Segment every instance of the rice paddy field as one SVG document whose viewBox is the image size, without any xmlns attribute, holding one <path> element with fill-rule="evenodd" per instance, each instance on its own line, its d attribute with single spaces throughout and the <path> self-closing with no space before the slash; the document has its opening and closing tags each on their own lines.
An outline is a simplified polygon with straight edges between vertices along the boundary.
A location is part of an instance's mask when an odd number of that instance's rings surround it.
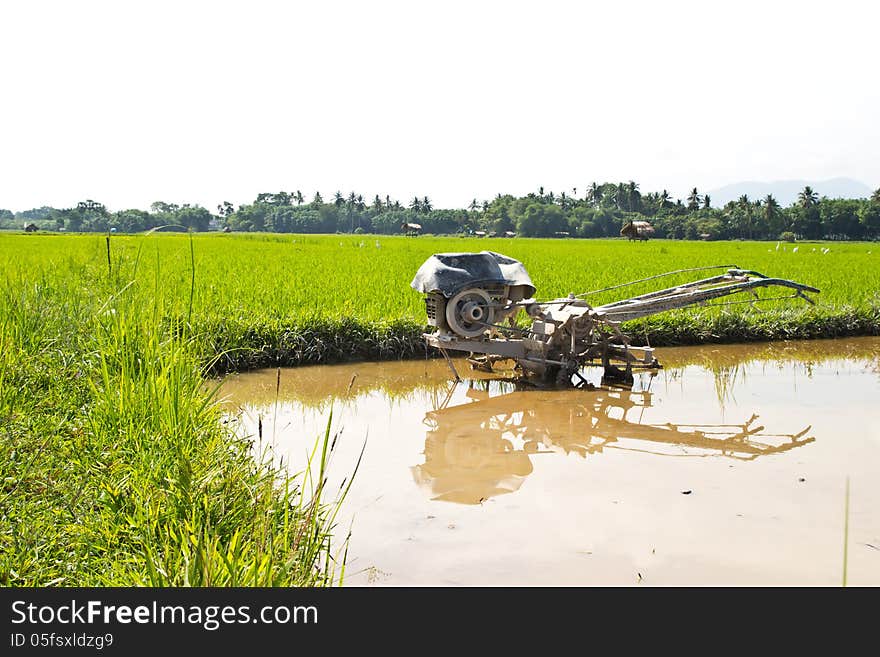
<svg viewBox="0 0 880 657">
<path fill-rule="evenodd" d="M 423 299 L 408 286 L 419 265 L 434 252 L 493 250 L 523 261 L 542 299 L 583 292 L 675 269 L 730 264 L 820 288 L 814 307 L 797 298 L 751 305 L 718 306 L 658 315 L 628 328 L 636 339 L 658 345 L 880 334 L 880 250 L 871 243 L 802 243 L 491 239 L 440 237 L 314 236 L 249 234 L 45 235 L 0 234 L 0 479 L 0 585 L 317 585 L 338 583 L 344 574 L 345 532 L 333 523 L 346 490 L 328 491 L 308 477 L 283 475 L 268 462 L 255 461 L 248 446 L 225 427 L 210 384 L 212 375 L 258 367 L 422 356 Z M 318 439 L 314 458 L 322 465 L 333 447 L 329 434 Z M 712 274 L 700 272 L 661 279 L 664 285 Z M 619 292 L 628 297 L 650 288 L 636 285 Z M 597 303 L 617 298 L 608 293 L 589 298 Z"/>
</svg>

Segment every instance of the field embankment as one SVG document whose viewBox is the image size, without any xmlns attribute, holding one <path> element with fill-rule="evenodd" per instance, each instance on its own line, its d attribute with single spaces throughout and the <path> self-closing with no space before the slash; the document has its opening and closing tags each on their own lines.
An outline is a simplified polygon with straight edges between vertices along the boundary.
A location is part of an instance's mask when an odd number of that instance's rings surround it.
<svg viewBox="0 0 880 657">
<path fill-rule="evenodd" d="M 798 299 L 701 308 L 658 315 L 627 327 L 636 342 L 648 340 L 655 346 L 762 340 L 824 338 L 877 334 L 880 329 L 880 298 L 875 281 L 880 268 L 880 253 L 872 243 L 833 243 L 703 242 L 657 241 L 634 243 L 618 240 L 466 239 L 451 237 L 322 236 L 214 234 L 194 238 L 195 280 L 193 285 L 188 238 L 178 235 L 112 237 L 111 256 L 120 271 L 140 253 L 139 274 L 185 304 L 186 315 L 174 318 L 190 325 L 199 356 L 205 363 L 217 356 L 212 372 L 217 373 L 267 366 L 423 356 L 424 311 L 421 296 L 408 287 L 413 275 L 424 260 L 434 252 L 494 250 L 524 261 L 542 299 L 589 291 L 667 271 L 685 268 L 728 264 L 802 282 L 823 290 L 812 307 Z M 27 237 L 29 248 L 39 249 L 37 263 L 51 260 L 52 241 L 65 257 L 106 265 L 104 237 L 79 236 L 75 237 Z M 600 303 L 712 274 L 712 271 L 679 275 L 642 285 L 589 297 L 590 302 Z"/>
<path fill-rule="evenodd" d="M 0 235 L 0 425 L 3 439 L 0 445 L 0 582 L 7 585 L 252 584 L 318 584 L 330 581 L 333 509 L 307 491 L 306 481 L 295 480 L 278 487 L 279 472 L 253 461 L 249 448 L 223 427 L 220 411 L 204 388 L 204 375 L 263 366 L 422 356 L 423 300 L 408 285 L 419 265 L 433 252 L 494 250 L 524 261 L 542 299 L 583 292 L 674 269 L 724 264 L 735 265 L 821 288 L 816 307 L 799 300 L 770 301 L 756 313 L 749 305 L 719 306 L 657 316 L 628 327 L 633 336 L 655 345 L 879 334 L 880 306 L 875 280 L 880 269 L 871 244 L 811 244 L 715 243 L 500 239 L 415 238 L 363 236 L 151 235 L 104 237 L 96 235 Z M 623 290 L 624 297 L 649 289 L 638 286 Z M 694 274 L 668 278 L 669 284 L 692 279 Z M 613 299 L 610 293 L 590 298 L 598 303 Z"/>
</svg>

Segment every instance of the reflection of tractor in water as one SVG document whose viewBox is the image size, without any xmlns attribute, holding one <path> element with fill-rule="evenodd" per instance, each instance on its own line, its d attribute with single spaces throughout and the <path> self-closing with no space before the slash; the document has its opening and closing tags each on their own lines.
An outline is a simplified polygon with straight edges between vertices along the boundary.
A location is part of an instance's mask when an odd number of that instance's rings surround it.
<svg viewBox="0 0 880 657">
<path fill-rule="evenodd" d="M 643 423 L 640 414 L 652 406 L 652 393 L 605 388 L 592 392 L 569 391 L 565 392 L 519 391 L 492 397 L 487 392 L 470 388 L 467 394 L 474 402 L 427 412 L 426 416 L 425 463 L 412 468 L 417 483 L 429 489 L 434 499 L 467 504 L 477 504 L 493 496 L 516 491 L 532 471 L 531 455 L 550 452 L 573 453 L 583 457 L 613 449 L 692 457 L 720 456 L 742 460 L 752 460 L 764 455 L 784 452 L 814 441 L 814 437 L 805 437 L 810 426 L 795 434 L 765 434 L 753 415 L 741 424 Z"/>
<path fill-rule="evenodd" d="M 576 295 L 539 302 L 532 298 L 536 290 L 522 262 L 497 253 L 485 251 L 478 253 L 443 253 L 433 255 L 420 267 L 410 286 L 425 294 L 427 321 L 437 331 L 423 335 L 427 344 L 440 350 L 458 378 L 447 351 L 470 353 L 472 364 L 490 371 L 496 361 L 514 360 L 520 373 L 562 386 L 571 385 L 574 376 L 582 386 L 587 381 L 578 371 L 585 366 L 602 366 L 607 381 L 632 382 L 633 369 L 655 370 L 660 367 L 651 348 L 633 347 L 619 328 L 622 322 L 709 302 L 724 296 L 746 294 L 750 303 L 762 300 L 757 293 L 758 288 L 777 286 L 794 290 L 792 296 L 811 301 L 804 292 L 820 292 L 815 288 L 784 279 L 766 277 L 762 274 L 730 265 L 677 270 Z M 721 274 L 593 307 L 583 297 L 676 274 L 724 268 Z M 520 327 L 516 321 L 522 309 L 532 321 L 528 327 Z"/>
</svg>

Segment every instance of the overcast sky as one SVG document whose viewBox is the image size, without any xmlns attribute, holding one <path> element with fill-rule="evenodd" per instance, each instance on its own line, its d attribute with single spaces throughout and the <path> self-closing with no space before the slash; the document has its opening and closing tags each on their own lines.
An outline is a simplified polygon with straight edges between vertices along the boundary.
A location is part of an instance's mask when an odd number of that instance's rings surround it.
<svg viewBox="0 0 880 657">
<path fill-rule="evenodd" d="M 880 187 L 880 87 L 878 83 L 880 2 L 606 2 L 419 2 L 117 2 L 33 0 L 0 4 L 0 208 L 20 210 L 45 204 L 63 208 L 90 197 L 114 209 L 149 206 L 152 201 L 199 203 L 214 211 L 218 202 L 249 203 L 260 191 L 301 190 L 310 200 L 316 189 L 327 199 L 336 190 L 408 200 L 428 194 L 438 207 L 458 207 L 502 193 L 523 194 L 538 188 L 583 192 L 589 181 L 637 180 L 644 192 L 666 188 L 676 196 L 743 180 L 852 178 Z"/>
</svg>

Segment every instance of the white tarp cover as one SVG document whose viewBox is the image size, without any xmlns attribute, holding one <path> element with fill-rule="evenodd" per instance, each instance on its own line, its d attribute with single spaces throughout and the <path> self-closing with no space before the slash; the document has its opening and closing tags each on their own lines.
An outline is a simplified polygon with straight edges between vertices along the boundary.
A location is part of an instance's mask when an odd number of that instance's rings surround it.
<svg viewBox="0 0 880 657">
<path fill-rule="evenodd" d="M 422 293 L 439 292 L 448 298 L 467 287 L 477 287 L 482 283 L 500 283 L 512 286 L 521 285 L 528 288 L 525 298 L 534 296 L 535 288 L 523 264 L 515 259 L 490 251 L 483 251 L 478 253 L 444 253 L 432 255 L 418 270 L 411 284 L 412 288 Z"/>
</svg>

